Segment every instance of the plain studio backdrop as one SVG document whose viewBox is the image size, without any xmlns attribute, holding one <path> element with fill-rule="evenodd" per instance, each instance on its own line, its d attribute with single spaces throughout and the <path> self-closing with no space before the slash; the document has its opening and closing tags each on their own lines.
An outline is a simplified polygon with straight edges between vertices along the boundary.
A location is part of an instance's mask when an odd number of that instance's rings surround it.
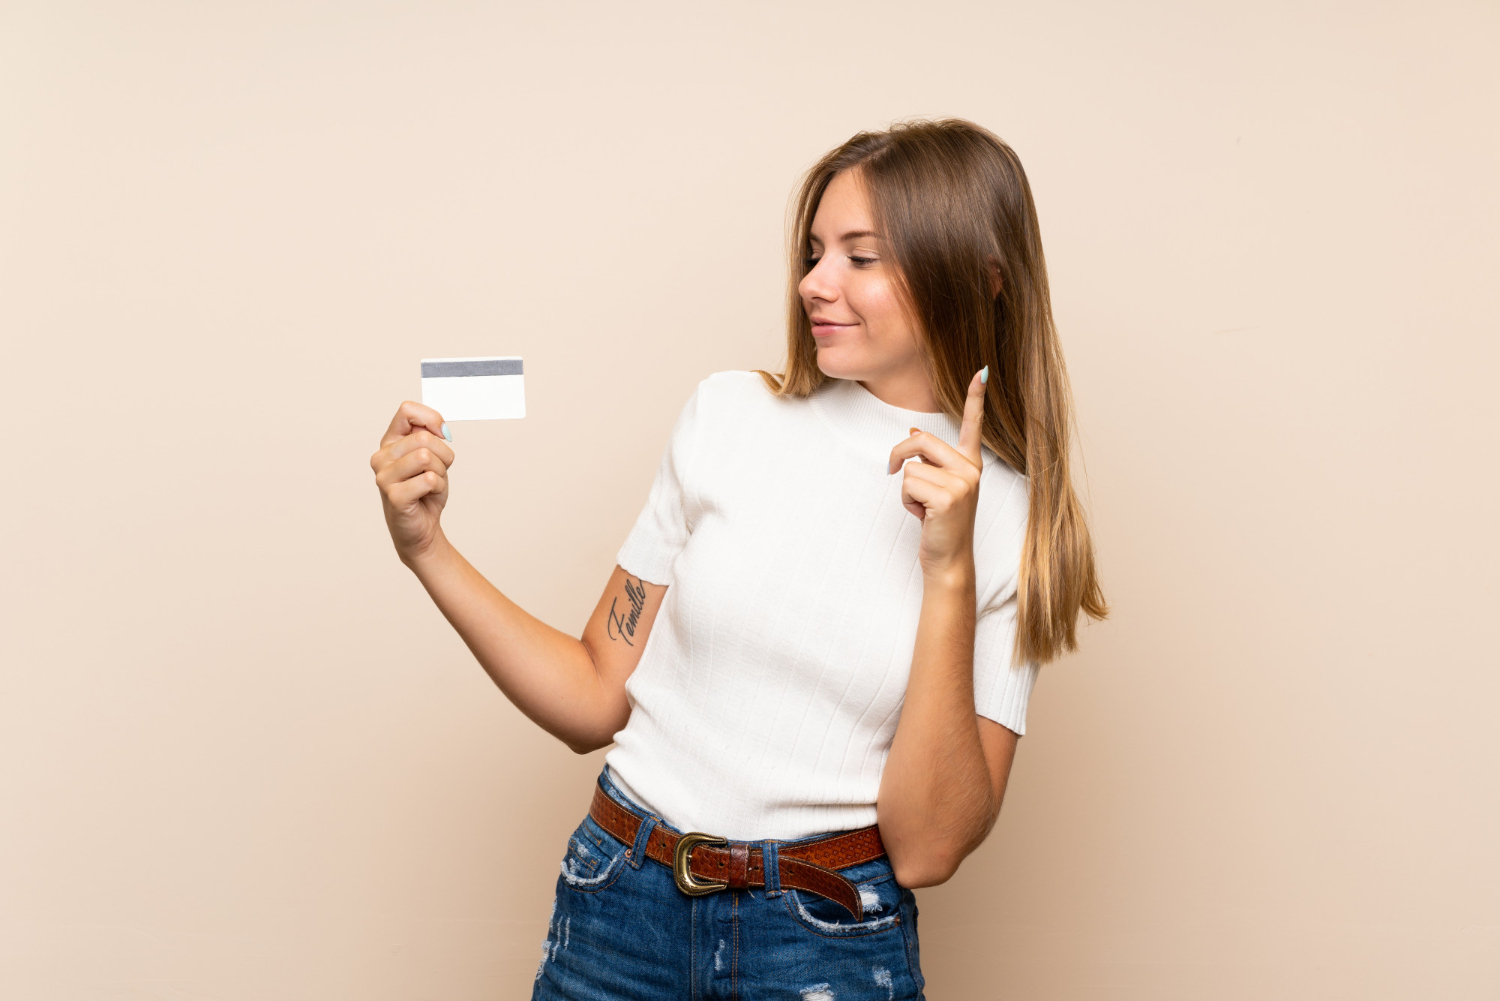
<svg viewBox="0 0 1500 1001">
<path fill-rule="evenodd" d="M 778 366 L 783 344 L 784 216 L 800 172 L 852 132 L 915 116 L 967 116 L 1007 139 L 1029 168 L 1081 422 L 1079 449 L 1113 618 L 1086 631 L 1079 653 L 1043 669 L 999 825 L 949 885 L 919 892 L 929 996 L 947 999 L 1494 999 L 1500 989 L 1500 677 L 1495 650 L 1497 343 L 1500 9 L 1490 2 L 1380 4 L 954 3 L 609 4 L 152 2 L 13 1 L 0 6 L 0 314 L 5 402 L 0 719 L 0 996 L 31 1001 L 516 998 L 529 992 L 565 839 L 586 808 L 602 754 L 576 757 L 510 707 L 392 554 L 367 460 L 399 401 L 417 394 L 420 357 L 524 355 L 528 418 L 458 426 L 448 533 L 499 588 L 560 629 L 580 631 L 642 503 L 674 417 L 698 380 L 716 370 Z"/>
</svg>

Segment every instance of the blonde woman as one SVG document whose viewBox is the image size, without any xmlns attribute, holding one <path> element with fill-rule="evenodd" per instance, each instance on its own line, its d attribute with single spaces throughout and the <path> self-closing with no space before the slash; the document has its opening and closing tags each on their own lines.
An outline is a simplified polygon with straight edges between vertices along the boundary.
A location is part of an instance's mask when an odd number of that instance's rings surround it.
<svg viewBox="0 0 1500 1001">
<path fill-rule="evenodd" d="M 1038 666 L 1074 646 L 1078 618 L 1106 614 L 1086 524 L 1069 477 L 1069 391 L 1052 319 L 1038 222 L 1024 171 L 1010 147 L 974 124 L 948 119 L 859 134 L 820 160 L 803 182 L 794 229 L 787 366 L 784 373 L 721 372 L 702 381 L 678 419 L 649 496 L 581 640 L 554 630 L 517 607 L 466 562 L 439 527 L 454 455 L 441 413 L 404 402 L 371 461 L 397 551 L 505 694 L 534 721 L 580 754 L 612 744 L 589 811 L 565 848 L 534 998 L 921 998 L 914 888 L 944 883 L 990 831 L 999 810 Z"/>
</svg>

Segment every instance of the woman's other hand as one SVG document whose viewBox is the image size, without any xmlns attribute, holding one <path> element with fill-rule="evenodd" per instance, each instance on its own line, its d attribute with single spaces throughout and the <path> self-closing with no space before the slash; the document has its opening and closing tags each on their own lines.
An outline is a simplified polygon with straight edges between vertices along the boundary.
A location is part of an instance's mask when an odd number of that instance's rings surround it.
<svg viewBox="0 0 1500 1001">
<path fill-rule="evenodd" d="M 902 501 L 905 508 L 922 521 L 919 559 L 925 575 L 942 574 L 958 569 L 970 570 L 973 558 L 973 532 L 982 465 L 982 418 L 988 367 L 972 377 L 965 403 L 957 449 L 935 435 L 913 428 L 911 435 L 892 449 L 888 473 L 903 469 Z"/>
<path fill-rule="evenodd" d="M 385 517 L 393 542 L 402 561 L 408 564 L 428 551 L 441 535 L 439 518 L 448 496 L 448 469 L 456 458 L 445 438 L 446 427 L 440 414 L 432 408 L 408 400 L 401 404 L 370 463 L 381 494 Z"/>
</svg>

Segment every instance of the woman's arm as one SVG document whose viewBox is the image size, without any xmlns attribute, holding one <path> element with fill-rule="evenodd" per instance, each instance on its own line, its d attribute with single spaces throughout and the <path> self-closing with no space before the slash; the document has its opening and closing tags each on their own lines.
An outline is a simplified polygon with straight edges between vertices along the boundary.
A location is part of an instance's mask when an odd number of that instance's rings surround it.
<svg viewBox="0 0 1500 1001">
<path fill-rule="evenodd" d="M 976 375 L 970 386 L 957 450 L 930 434 L 915 432 L 892 451 L 891 470 L 904 467 L 903 504 L 923 521 L 920 555 L 924 588 L 911 671 L 901 716 L 883 774 L 876 807 L 881 833 L 898 882 L 908 888 L 939 884 L 950 878 L 964 858 L 985 839 L 998 814 L 1018 737 L 1005 727 L 976 715 L 973 686 L 976 591 L 973 552 L 973 529 L 981 468 L 980 433 L 984 386 L 982 375 Z"/>
<path fill-rule="evenodd" d="M 911 888 L 935 885 L 949 880 L 963 859 L 985 839 L 998 815 L 1018 737 L 1012 730 L 975 714 L 973 682 L 974 588 L 971 570 L 968 580 L 942 583 L 926 578 L 911 673 L 900 720 L 882 777 L 878 801 L 879 826 L 899 884 Z"/>
<path fill-rule="evenodd" d="M 410 401 L 403 403 L 371 461 L 394 544 L 403 563 L 409 567 L 497 685 L 524 714 L 580 754 L 607 745 L 630 717 L 624 687 L 639 658 L 667 588 L 639 580 L 617 566 L 580 640 L 571 637 L 528 614 L 487 581 L 448 541 L 438 521 L 447 497 L 447 470 L 454 460 L 452 449 L 439 433 L 444 425 L 438 412 Z"/>
<path fill-rule="evenodd" d="M 499 591 L 441 536 L 437 545 L 425 555 L 405 561 L 497 686 L 528 717 L 580 755 L 609 744 L 628 721 L 630 711 L 624 684 L 634 670 L 667 587 L 644 582 L 616 567 L 580 641 L 530 615 Z"/>
</svg>

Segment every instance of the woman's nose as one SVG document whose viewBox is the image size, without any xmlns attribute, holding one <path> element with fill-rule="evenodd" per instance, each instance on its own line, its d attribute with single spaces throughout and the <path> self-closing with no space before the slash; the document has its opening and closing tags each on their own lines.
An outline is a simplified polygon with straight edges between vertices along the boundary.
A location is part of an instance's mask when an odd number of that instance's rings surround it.
<svg viewBox="0 0 1500 1001">
<path fill-rule="evenodd" d="M 817 299 L 830 302 L 835 301 L 838 296 L 837 284 L 829 280 L 827 273 L 820 260 L 803 278 L 799 284 L 799 293 L 804 300 Z"/>
</svg>

